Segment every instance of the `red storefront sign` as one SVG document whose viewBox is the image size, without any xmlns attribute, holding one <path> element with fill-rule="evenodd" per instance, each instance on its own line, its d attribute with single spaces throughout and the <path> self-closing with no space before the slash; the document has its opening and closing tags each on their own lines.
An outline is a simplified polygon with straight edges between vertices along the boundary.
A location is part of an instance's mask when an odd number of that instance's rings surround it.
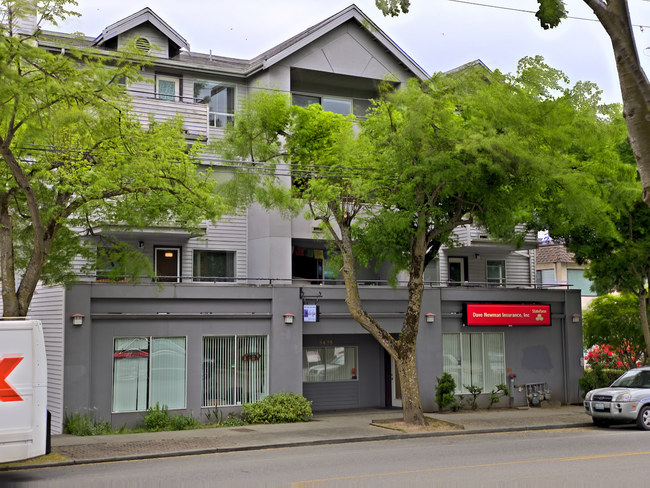
<svg viewBox="0 0 650 488">
<path fill-rule="evenodd" d="M 505 304 L 466 304 L 465 325 L 470 326 L 551 326 L 551 320 L 550 305 L 533 305 Z"/>
</svg>

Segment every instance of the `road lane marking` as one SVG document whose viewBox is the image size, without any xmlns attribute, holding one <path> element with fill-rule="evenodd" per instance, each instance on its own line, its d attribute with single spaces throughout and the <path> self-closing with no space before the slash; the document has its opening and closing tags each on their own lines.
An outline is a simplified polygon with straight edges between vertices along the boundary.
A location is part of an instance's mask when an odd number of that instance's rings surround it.
<svg viewBox="0 0 650 488">
<path fill-rule="evenodd" d="M 475 468 L 492 467 L 545 462 L 562 462 L 584 460 L 608 458 L 644 455 L 650 455 L 650 451 L 644 451 L 642 452 L 614 453 L 608 454 L 586 456 L 559 458 L 554 458 L 533 460 L 517 461 L 497 463 L 473 465 L 445 467 L 406 471 L 360 475 L 344 477 L 332 478 L 294 482 L 291 486 L 299 486 L 309 483 L 314 483 L 365 478 L 383 476 L 389 476 L 411 474 L 423 473 L 448 470 Z"/>
</svg>

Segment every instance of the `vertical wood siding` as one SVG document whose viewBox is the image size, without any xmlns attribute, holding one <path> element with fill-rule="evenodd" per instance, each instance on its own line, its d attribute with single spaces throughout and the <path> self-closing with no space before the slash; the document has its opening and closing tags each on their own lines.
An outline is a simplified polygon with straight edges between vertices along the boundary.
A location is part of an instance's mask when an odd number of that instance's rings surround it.
<svg viewBox="0 0 650 488">
<path fill-rule="evenodd" d="M 64 308 L 65 288 L 61 286 L 46 287 L 38 284 L 28 312 L 28 317 L 42 322 L 47 360 L 47 407 L 52 416 L 51 429 L 51 434 L 62 434 L 64 411 L 63 407 L 64 337 Z M 2 300 L 0 294 L 0 306 L 2 306 Z"/>
</svg>

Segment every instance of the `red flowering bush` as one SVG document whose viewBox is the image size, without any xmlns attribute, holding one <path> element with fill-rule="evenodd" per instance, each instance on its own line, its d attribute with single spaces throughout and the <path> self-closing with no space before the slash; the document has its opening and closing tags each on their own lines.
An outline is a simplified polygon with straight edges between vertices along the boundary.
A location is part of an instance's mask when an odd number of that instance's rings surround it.
<svg viewBox="0 0 650 488">
<path fill-rule="evenodd" d="M 621 347 L 616 348 L 606 344 L 593 346 L 584 357 L 588 365 L 592 366 L 596 364 L 600 365 L 604 369 L 609 369 L 628 370 L 642 365 L 643 348 L 631 345 L 629 342 L 624 342 Z"/>
</svg>

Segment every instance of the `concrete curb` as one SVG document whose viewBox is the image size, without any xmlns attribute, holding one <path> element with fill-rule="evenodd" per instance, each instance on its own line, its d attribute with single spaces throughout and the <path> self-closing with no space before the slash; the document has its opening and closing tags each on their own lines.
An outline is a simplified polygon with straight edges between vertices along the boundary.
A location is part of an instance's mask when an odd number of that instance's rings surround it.
<svg viewBox="0 0 650 488">
<path fill-rule="evenodd" d="M 409 434 L 401 433 L 367 437 L 354 437 L 346 438 L 258 445 L 187 450 L 162 453 L 156 453 L 88 459 L 78 459 L 58 462 L 9 467 L 0 467 L 0 471 L 9 471 L 48 468 L 68 466 L 151 459 L 222 453 L 241 452 L 260 450 L 342 444 L 381 441 L 439 437 L 460 436 L 483 434 L 506 433 L 533 431 L 569 429 L 589 427 L 593 427 L 593 423 L 557 424 L 533 426 L 492 428 L 416 433 Z"/>
</svg>

